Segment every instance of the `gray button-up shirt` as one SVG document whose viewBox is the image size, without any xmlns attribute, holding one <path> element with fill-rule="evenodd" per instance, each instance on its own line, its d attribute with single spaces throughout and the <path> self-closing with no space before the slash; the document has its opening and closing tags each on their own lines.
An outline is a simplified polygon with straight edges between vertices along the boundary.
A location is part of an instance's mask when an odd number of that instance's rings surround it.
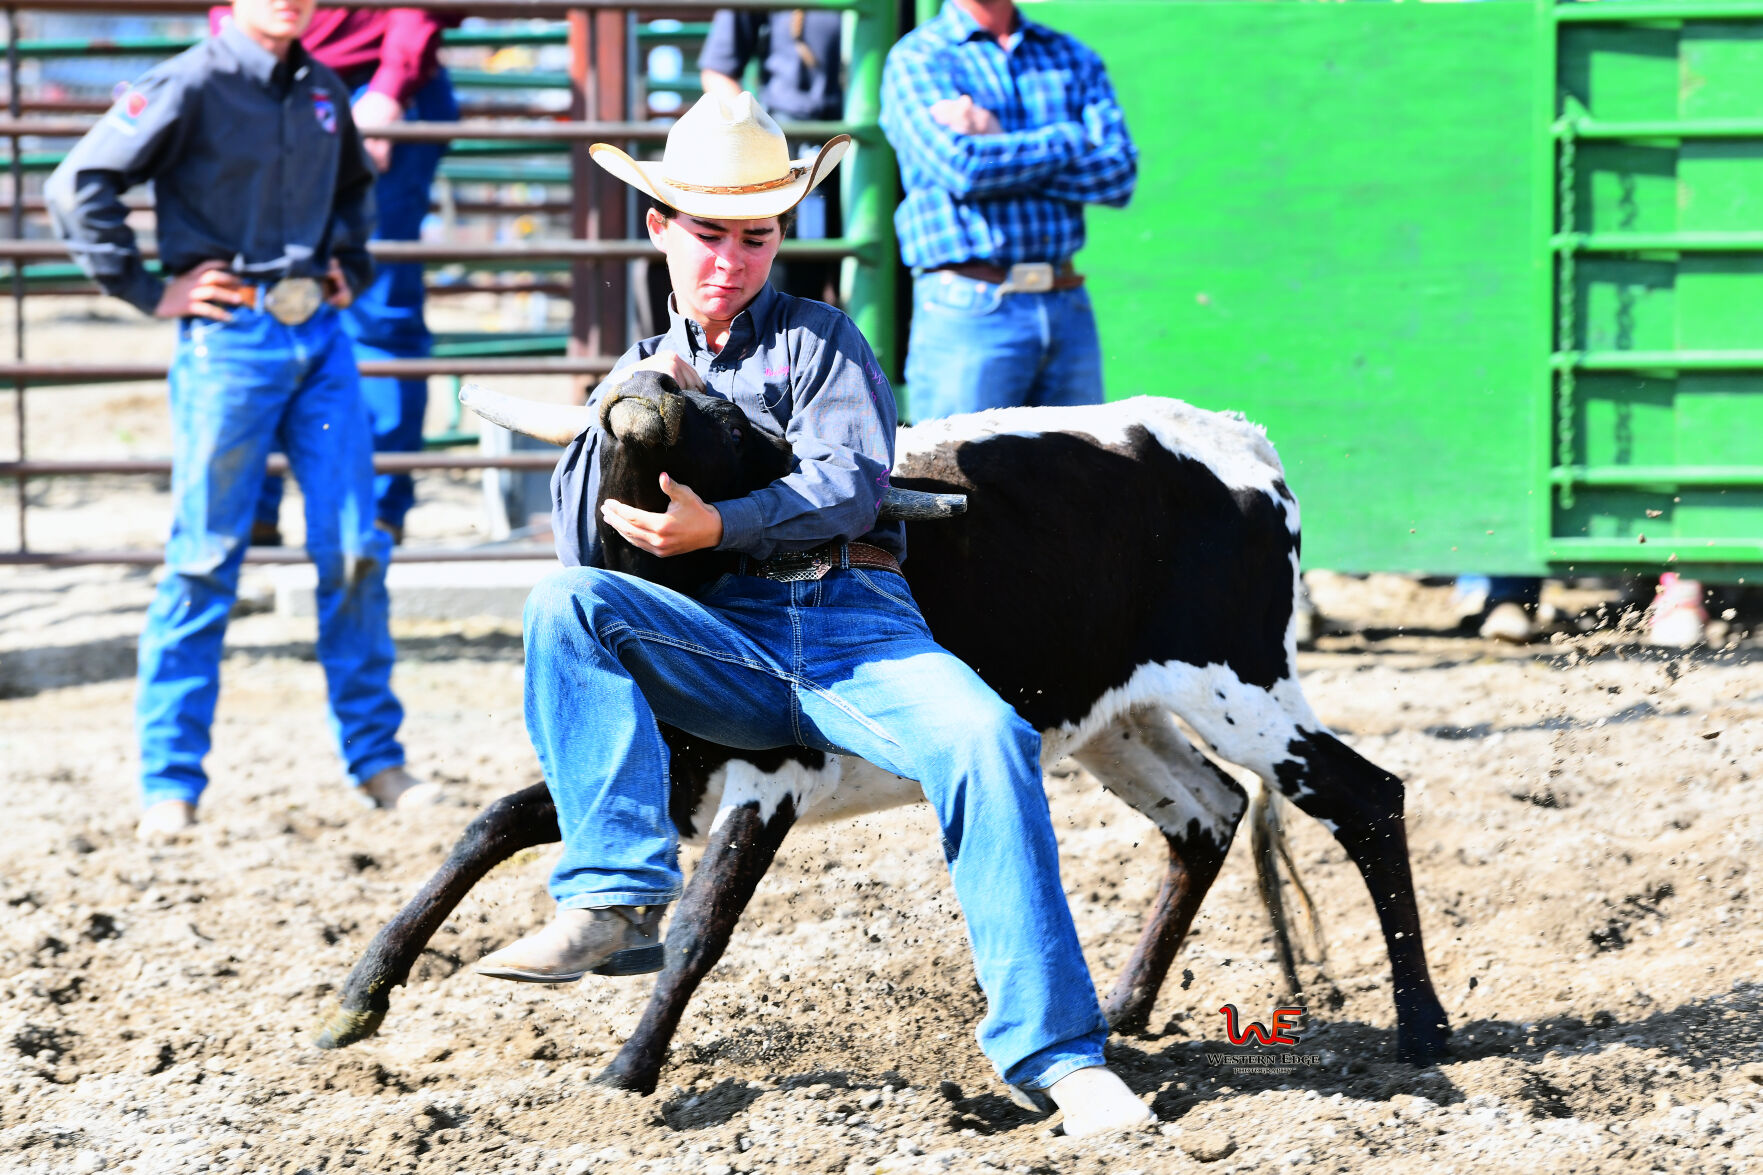
<svg viewBox="0 0 1763 1175">
<path fill-rule="evenodd" d="M 142 182 L 154 183 L 158 241 L 163 270 L 177 275 L 206 260 L 220 260 L 241 277 L 269 282 L 285 276 L 322 276 L 334 255 L 357 291 L 370 283 L 373 267 L 365 247 L 374 226 L 373 173 L 350 115 L 349 93 L 335 74 L 294 43 L 282 62 L 227 20 L 219 33 L 143 75 L 77 145 L 51 176 L 44 190 L 56 231 L 70 245 L 78 263 L 105 290 L 152 314 L 165 284 L 146 270 L 121 195 Z"/>
<path fill-rule="evenodd" d="M 720 352 L 710 352 L 702 328 L 670 305 L 672 322 L 668 333 L 641 342 L 619 359 L 615 373 L 666 349 L 680 355 L 703 376 L 709 392 L 735 403 L 754 424 L 788 440 L 793 452 L 793 471 L 765 488 L 741 498 L 714 503 L 724 522 L 720 548 L 763 559 L 775 553 L 808 550 L 834 540 L 867 542 L 905 559 L 905 533 L 901 521 L 876 522 L 881 498 L 888 487 L 898 415 L 892 390 L 867 342 L 847 315 L 831 306 L 775 291 L 768 283 L 732 324 L 728 341 Z M 601 565 L 596 511 L 599 481 L 596 426 L 568 445 L 552 477 L 553 529 L 559 559 L 568 566 Z"/>
</svg>

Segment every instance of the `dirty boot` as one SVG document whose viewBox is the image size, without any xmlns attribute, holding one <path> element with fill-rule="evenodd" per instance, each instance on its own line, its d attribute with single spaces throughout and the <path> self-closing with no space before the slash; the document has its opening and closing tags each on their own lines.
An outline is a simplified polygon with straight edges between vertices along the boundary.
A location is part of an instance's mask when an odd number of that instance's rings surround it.
<svg viewBox="0 0 1763 1175">
<path fill-rule="evenodd" d="M 666 959 L 659 926 L 665 906 L 559 909 L 550 924 L 483 958 L 475 969 L 482 975 L 525 982 L 562 983 L 576 981 L 589 973 L 611 976 L 643 974 L 661 970 Z"/>
</svg>

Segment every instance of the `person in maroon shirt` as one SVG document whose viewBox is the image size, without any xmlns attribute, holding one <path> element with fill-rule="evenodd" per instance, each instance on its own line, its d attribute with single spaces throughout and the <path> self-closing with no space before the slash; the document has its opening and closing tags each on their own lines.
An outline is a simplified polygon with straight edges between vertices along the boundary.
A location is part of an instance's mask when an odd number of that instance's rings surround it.
<svg viewBox="0 0 1763 1175">
<path fill-rule="evenodd" d="M 456 121 L 460 115 L 448 75 L 438 58 L 442 30 L 459 24 L 461 16 L 406 8 L 382 9 L 318 8 L 300 42 L 311 55 L 337 73 L 351 90 L 351 112 L 364 137 L 364 147 L 380 174 L 374 189 L 379 222 L 373 239 L 417 240 L 429 206 L 429 193 L 446 145 L 439 142 L 393 143 L 371 132 L 402 120 Z M 421 263 L 381 263 L 374 281 L 344 315 L 344 328 L 353 340 L 357 361 L 426 357 L 433 342 L 423 317 L 424 281 Z M 360 386 L 372 420 L 375 451 L 411 452 L 421 450 L 427 379 L 361 378 Z M 401 542 L 405 518 L 414 501 L 412 478 L 408 474 L 375 478 L 377 522 Z M 283 482 L 276 476 L 266 478 L 251 539 L 254 544 L 280 545 L 278 521 Z M 210 9 L 210 27 L 216 30 L 231 8 Z"/>
</svg>

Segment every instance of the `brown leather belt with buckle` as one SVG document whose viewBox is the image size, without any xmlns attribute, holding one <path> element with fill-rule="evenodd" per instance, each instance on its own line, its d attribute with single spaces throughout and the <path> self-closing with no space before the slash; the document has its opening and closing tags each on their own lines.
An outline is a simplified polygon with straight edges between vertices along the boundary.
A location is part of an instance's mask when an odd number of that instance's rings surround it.
<svg viewBox="0 0 1763 1175">
<path fill-rule="evenodd" d="M 244 306 L 267 313 L 285 325 L 300 325 L 310 320 L 323 303 L 323 290 L 318 280 L 310 277 L 289 277 L 265 286 L 248 282 L 244 285 Z"/>
<path fill-rule="evenodd" d="M 884 570 L 899 574 L 901 570 L 896 559 L 886 551 L 871 544 L 853 542 L 848 544 L 830 543 L 808 551 L 778 554 L 758 563 L 749 559 L 743 561 L 744 573 L 758 576 L 781 582 L 797 582 L 819 580 L 832 570 L 844 568 L 858 568 Z"/>
<path fill-rule="evenodd" d="M 1049 263 L 1019 263 L 1008 268 L 982 263 L 968 263 L 939 266 L 934 270 L 949 272 L 975 280 L 1002 286 L 1005 293 L 1062 291 L 1081 287 L 1084 282 L 1084 275 L 1074 272 L 1068 262 L 1057 267 Z"/>
</svg>

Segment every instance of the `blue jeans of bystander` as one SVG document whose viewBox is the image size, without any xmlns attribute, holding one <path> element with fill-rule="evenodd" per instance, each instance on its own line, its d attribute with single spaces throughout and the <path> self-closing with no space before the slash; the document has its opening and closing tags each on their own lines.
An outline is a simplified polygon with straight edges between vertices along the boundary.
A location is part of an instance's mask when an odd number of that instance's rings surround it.
<svg viewBox="0 0 1763 1175">
<path fill-rule="evenodd" d="M 937 815 L 954 888 L 966 918 L 978 978 L 990 1008 L 977 1033 L 982 1048 L 1006 1081 L 1042 1089 L 1073 1070 L 1101 1063 L 1106 1029 L 1060 882 L 1057 851 L 1041 779 L 1038 735 L 967 666 L 933 641 L 902 576 L 874 570 L 835 570 L 819 581 L 781 583 L 748 575 L 726 575 L 697 599 L 628 576 L 582 567 L 551 576 L 529 596 L 525 617 L 527 725 L 557 807 L 565 848 L 551 878 L 551 893 L 564 908 L 661 904 L 681 894 L 675 835 L 668 813 L 669 761 L 657 719 L 725 745 L 755 749 L 799 745 L 856 755 L 920 784 Z"/>
<path fill-rule="evenodd" d="M 303 491 L 308 551 L 317 567 L 318 655 L 326 676 L 333 733 L 353 784 L 405 759 L 396 735 L 403 713 L 389 686 L 395 651 L 389 634 L 385 579 L 390 537 L 374 527 L 370 433 L 358 392 L 354 361 L 335 312 L 326 307 L 304 325 L 288 327 L 262 312 L 240 308 L 229 323 L 183 319 L 168 382 L 174 441 L 173 524 L 166 552 L 167 571 L 149 608 L 139 647 L 137 713 L 144 803 L 198 799 L 207 782 L 203 768 L 218 691 L 223 642 L 267 456 L 274 447 L 286 452 Z"/>
<path fill-rule="evenodd" d="M 1002 293 L 1000 286 L 946 271 L 926 271 L 915 277 L 913 310 L 905 371 L 912 422 L 919 423 L 951 415 L 1001 407 L 1100 404 L 1104 398 L 1099 339 L 1088 292 L 1083 288 L 1043 293 Z"/>
</svg>

